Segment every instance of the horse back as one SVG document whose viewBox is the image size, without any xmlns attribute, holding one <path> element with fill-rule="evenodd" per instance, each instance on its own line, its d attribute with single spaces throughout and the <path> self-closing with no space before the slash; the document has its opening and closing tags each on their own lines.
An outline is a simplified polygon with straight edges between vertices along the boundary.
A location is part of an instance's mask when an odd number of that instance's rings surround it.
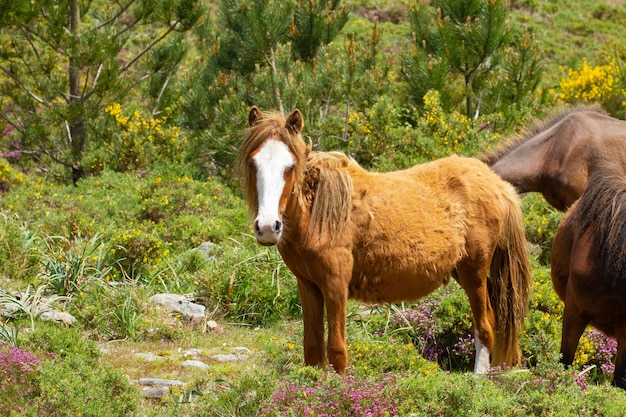
<svg viewBox="0 0 626 417">
<path fill-rule="evenodd" d="M 418 298 L 427 294 L 446 281 L 460 263 L 469 256 L 478 257 L 474 252 L 483 250 L 482 256 L 489 259 L 500 235 L 509 202 L 502 202 L 503 194 L 516 199 L 515 192 L 484 164 L 476 159 L 453 156 L 416 166 L 407 170 L 388 173 L 372 173 L 359 169 L 352 172 L 353 196 L 351 247 L 355 265 L 350 289 L 355 297 L 371 301 L 398 301 Z"/>
</svg>

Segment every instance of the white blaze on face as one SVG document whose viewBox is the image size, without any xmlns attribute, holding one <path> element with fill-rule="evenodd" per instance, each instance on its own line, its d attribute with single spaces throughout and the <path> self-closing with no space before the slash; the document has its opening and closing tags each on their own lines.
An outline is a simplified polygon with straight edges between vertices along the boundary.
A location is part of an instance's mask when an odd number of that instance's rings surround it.
<svg viewBox="0 0 626 417">
<path fill-rule="evenodd" d="M 282 233 L 282 222 L 279 211 L 279 203 L 285 184 L 284 174 L 286 169 L 292 167 L 295 162 L 287 146 L 282 142 L 275 140 L 268 140 L 252 158 L 256 168 L 258 203 L 258 210 L 254 225 L 255 235 L 259 243 L 266 245 L 272 245 L 277 243 Z"/>
</svg>

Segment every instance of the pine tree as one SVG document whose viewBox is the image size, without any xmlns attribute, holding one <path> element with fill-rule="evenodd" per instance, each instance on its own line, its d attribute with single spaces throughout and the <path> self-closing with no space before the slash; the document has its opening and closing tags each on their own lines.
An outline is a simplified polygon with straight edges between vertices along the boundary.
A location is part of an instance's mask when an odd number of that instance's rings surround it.
<svg viewBox="0 0 626 417">
<path fill-rule="evenodd" d="M 347 22 L 349 15 L 349 10 L 346 4 L 341 0 L 302 0 L 297 2 L 292 25 L 290 38 L 293 44 L 293 48 L 297 55 L 297 58 L 310 63 L 318 54 L 320 48 L 332 41 L 341 30 Z"/>
<path fill-rule="evenodd" d="M 404 61 L 403 70 L 413 102 L 420 104 L 428 88 L 440 91 L 443 104 L 450 110 L 463 102 L 464 111 L 468 117 L 477 118 L 484 110 L 493 111 L 512 104 L 518 104 L 536 89 L 540 74 L 538 51 L 537 45 L 528 33 L 524 33 L 521 37 L 512 30 L 507 20 L 508 10 L 506 0 L 432 0 L 429 5 L 421 3 L 411 9 L 410 14 L 414 40 L 413 54 Z M 517 92 L 511 95 L 506 91 L 511 89 Z"/>
<path fill-rule="evenodd" d="M 13 127 L 17 138 L 12 142 L 36 161 L 41 169 L 56 171 L 55 164 L 70 168 L 74 183 L 85 174 L 81 158 L 90 141 L 97 137 L 94 123 L 104 107 L 112 101 L 122 101 L 137 93 L 137 87 L 144 86 L 151 99 L 154 113 L 159 111 L 170 79 L 175 73 L 185 51 L 183 34 L 194 26 L 202 14 L 199 0 L 168 0 L 157 2 L 130 0 L 123 2 L 97 2 L 74 0 L 43 0 L 36 2 L 8 0 L 0 11 L 0 93 L 3 98 L 0 117 Z"/>
</svg>

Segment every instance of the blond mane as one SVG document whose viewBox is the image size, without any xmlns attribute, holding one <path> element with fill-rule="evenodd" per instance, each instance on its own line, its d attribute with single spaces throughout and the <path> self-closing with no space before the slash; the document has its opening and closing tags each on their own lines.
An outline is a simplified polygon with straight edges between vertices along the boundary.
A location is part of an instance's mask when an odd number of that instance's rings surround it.
<svg viewBox="0 0 626 417">
<path fill-rule="evenodd" d="M 350 219 L 350 215 L 352 207 L 352 195 L 353 185 L 348 166 L 356 163 L 344 154 L 340 152 L 311 152 L 308 157 L 305 174 L 312 203 L 311 207 L 309 224 L 306 236 L 306 241 L 311 241 L 315 236 L 319 237 L 326 232 L 331 234 L 331 238 L 340 233 Z"/>
</svg>

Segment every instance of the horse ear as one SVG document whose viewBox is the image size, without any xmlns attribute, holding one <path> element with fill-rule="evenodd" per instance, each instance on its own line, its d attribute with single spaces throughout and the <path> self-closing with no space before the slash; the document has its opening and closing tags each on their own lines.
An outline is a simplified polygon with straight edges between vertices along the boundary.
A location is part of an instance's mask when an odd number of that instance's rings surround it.
<svg viewBox="0 0 626 417">
<path fill-rule="evenodd" d="M 251 127 L 262 120 L 263 116 L 261 111 L 255 106 L 252 106 L 249 111 L 248 118 L 249 127 Z"/>
<path fill-rule="evenodd" d="M 288 116 L 285 126 L 287 130 L 293 134 L 297 134 L 300 133 L 304 125 L 303 118 L 301 113 L 297 108 Z"/>
</svg>

